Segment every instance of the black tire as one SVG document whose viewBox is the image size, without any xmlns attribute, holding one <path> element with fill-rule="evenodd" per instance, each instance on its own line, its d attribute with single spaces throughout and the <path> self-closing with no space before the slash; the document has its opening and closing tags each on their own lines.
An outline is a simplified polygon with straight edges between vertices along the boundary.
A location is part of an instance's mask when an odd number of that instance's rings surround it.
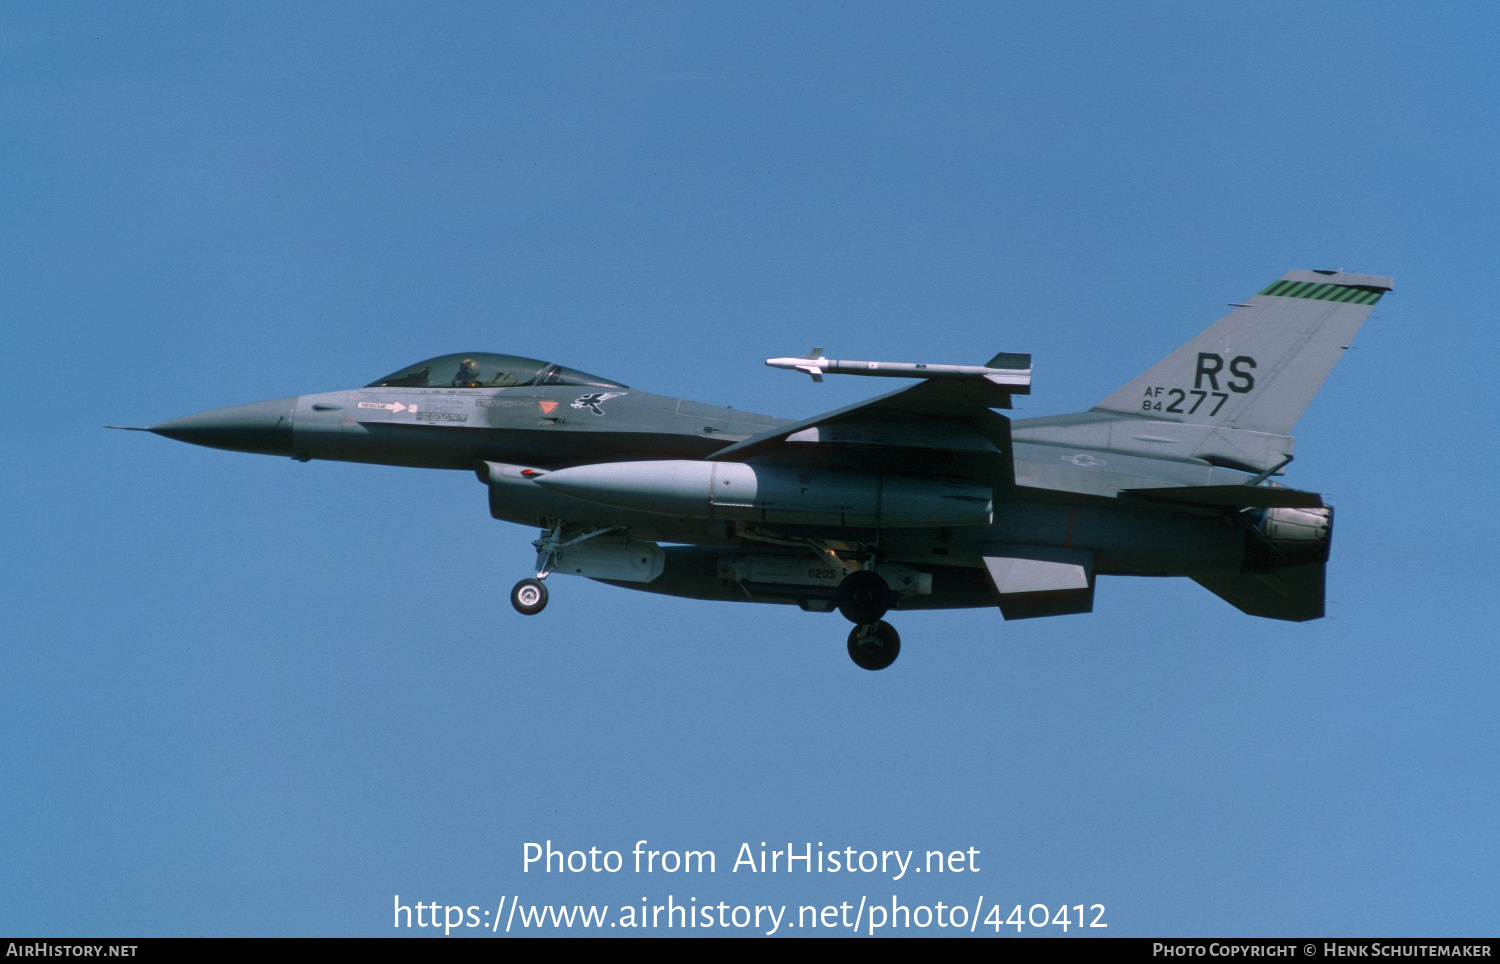
<svg viewBox="0 0 1500 964">
<path fill-rule="evenodd" d="M 528 616 L 538 614 L 546 607 L 548 600 L 548 592 L 544 582 L 534 578 L 528 578 L 517 582 L 511 591 L 510 597 L 513 607 L 520 613 Z"/>
<path fill-rule="evenodd" d="M 848 639 L 848 654 L 856 665 L 863 669 L 873 671 L 885 669 L 895 661 L 900 651 L 900 638 L 894 627 L 883 621 L 857 626 L 850 633 Z"/>
<path fill-rule="evenodd" d="M 890 608 L 891 591 L 884 578 L 872 570 L 858 570 L 847 575 L 837 587 L 836 603 L 841 615 L 857 625 L 879 622 Z"/>
</svg>

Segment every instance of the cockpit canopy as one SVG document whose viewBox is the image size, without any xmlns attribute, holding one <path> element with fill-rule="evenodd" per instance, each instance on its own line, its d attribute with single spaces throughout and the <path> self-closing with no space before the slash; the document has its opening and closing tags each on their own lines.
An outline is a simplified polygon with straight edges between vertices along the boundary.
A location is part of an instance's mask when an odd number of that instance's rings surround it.
<svg viewBox="0 0 1500 964">
<path fill-rule="evenodd" d="M 423 388 L 503 388 L 529 386 L 590 386 L 623 388 L 627 386 L 589 374 L 542 361 L 522 357 L 485 353 L 444 355 L 426 360 L 398 371 L 366 386 L 372 388 L 416 387 Z"/>
</svg>

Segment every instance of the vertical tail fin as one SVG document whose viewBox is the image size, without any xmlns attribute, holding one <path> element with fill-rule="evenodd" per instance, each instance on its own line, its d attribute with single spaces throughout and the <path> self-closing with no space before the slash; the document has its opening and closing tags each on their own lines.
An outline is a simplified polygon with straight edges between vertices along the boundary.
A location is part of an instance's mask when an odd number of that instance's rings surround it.
<svg viewBox="0 0 1500 964">
<path fill-rule="evenodd" d="M 1392 278 L 1330 271 L 1293 270 L 1100 403 L 1094 410 L 1181 423 L 1288 436 L 1383 293 L 1392 289 Z"/>
</svg>

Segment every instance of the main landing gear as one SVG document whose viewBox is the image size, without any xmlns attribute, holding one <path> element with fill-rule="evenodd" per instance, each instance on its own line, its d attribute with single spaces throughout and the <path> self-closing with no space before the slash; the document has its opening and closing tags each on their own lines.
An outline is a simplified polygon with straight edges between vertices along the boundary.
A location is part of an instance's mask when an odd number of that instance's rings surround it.
<svg viewBox="0 0 1500 964">
<path fill-rule="evenodd" d="M 835 601 L 840 613 L 856 625 L 848 636 L 848 653 L 857 666 L 867 670 L 881 670 L 891 665 L 900 653 L 900 638 L 896 630 L 882 619 L 891 606 L 892 593 L 885 579 L 872 569 L 851 571 L 839 584 Z"/>
<path fill-rule="evenodd" d="M 836 604 L 841 614 L 853 623 L 862 624 L 879 622 L 889 609 L 891 592 L 884 578 L 872 570 L 857 570 L 847 574 L 837 587 Z"/>
<path fill-rule="evenodd" d="M 863 669 L 872 671 L 884 669 L 895 661 L 900 651 L 900 638 L 894 627 L 884 621 L 855 625 L 848 637 L 848 653 L 856 665 Z"/>
</svg>

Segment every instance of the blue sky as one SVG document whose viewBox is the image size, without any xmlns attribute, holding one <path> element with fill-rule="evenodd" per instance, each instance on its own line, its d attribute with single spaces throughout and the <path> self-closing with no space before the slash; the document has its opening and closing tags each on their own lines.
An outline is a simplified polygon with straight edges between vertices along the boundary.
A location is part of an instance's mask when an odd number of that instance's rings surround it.
<svg viewBox="0 0 1500 964">
<path fill-rule="evenodd" d="M 1107 935 L 1494 935 L 1497 800 L 1494 312 L 1479 284 L 1496 272 L 1497 14 L 1484 4 L 1050 4 L 8 5 L 1 11 L 0 344 L 28 392 L 13 400 L 0 476 L 6 624 L 0 706 L 0 931 L 31 935 L 391 935 L 393 899 L 494 908 L 503 896 L 524 902 L 802 904 L 1106 905 Z M 1290 484 L 1326 493 L 1338 510 L 1326 620 L 1297 626 L 1248 618 L 1187 580 L 1103 579 L 1092 615 L 1006 624 L 994 610 L 899 614 L 903 657 L 878 675 L 851 666 L 839 617 L 662 598 L 559 577 L 544 615 L 517 616 L 505 593 L 532 566 L 531 531 L 492 521 L 472 474 L 251 457 L 106 430 L 237 403 L 352 387 L 421 358 L 458 350 L 541 356 L 657 393 L 799 418 L 885 390 L 852 378 L 816 384 L 761 363 L 820 344 L 835 356 L 975 364 L 1002 350 L 1032 352 L 1037 374 L 1018 418 L 1086 409 L 1290 268 L 1339 268 L 1397 279 L 1301 424 Z M 916 876 L 731 873 L 740 843 L 882 850 L 978 850 L 978 873 Z M 713 849 L 714 875 L 523 873 L 525 842 L 628 852 L 643 838 L 655 849 Z"/>
</svg>

